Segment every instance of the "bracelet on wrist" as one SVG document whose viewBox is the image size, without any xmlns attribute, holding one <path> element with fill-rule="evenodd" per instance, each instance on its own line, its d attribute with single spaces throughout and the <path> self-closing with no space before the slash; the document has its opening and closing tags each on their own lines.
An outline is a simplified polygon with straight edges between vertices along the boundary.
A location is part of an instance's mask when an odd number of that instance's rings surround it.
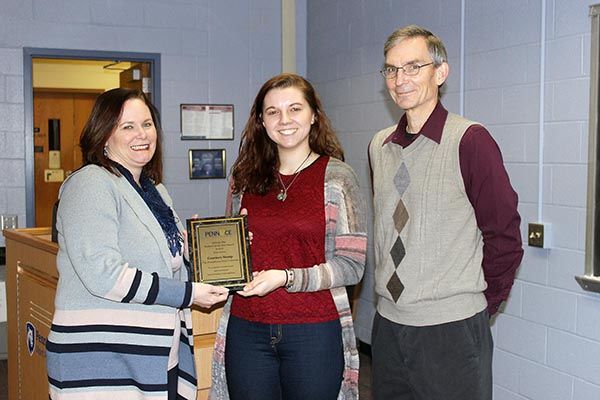
<svg viewBox="0 0 600 400">
<path fill-rule="evenodd" d="M 291 269 L 286 269 L 286 282 L 285 287 L 286 289 L 290 289 L 293 286 L 294 282 L 294 271 Z"/>
<path fill-rule="evenodd" d="M 283 285 L 284 288 L 287 288 L 288 280 L 289 282 L 289 276 L 287 268 L 285 271 L 284 269 L 284 271 L 286 275 L 285 283 Z"/>
</svg>

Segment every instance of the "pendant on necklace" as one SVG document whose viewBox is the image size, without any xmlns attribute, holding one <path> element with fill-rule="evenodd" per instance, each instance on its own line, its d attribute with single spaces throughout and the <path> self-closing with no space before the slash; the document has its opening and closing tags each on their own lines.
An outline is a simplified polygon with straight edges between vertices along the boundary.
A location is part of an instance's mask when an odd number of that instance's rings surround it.
<svg viewBox="0 0 600 400">
<path fill-rule="evenodd" d="M 282 202 L 286 200 L 287 196 L 287 193 L 283 190 L 281 190 L 279 194 L 276 195 L 277 200 L 282 201 Z"/>
</svg>

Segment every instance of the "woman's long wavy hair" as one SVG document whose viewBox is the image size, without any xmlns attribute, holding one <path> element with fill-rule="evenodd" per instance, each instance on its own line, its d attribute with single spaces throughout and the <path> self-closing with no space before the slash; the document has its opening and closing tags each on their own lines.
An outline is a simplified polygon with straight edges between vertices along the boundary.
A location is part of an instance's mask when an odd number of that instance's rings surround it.
<svg viewBox="0 0 600 400">
<path fill-rule="evenodd" d="M 315 121 L 309 133 L 309 145 L 312 152 L 344 160 L 343 150 L 323 109 L 321 102 L 312 85 L 304 78 L 295 74 L 285 73 L 273 77 L 263 84 L 254 101 L 249 118 L 242 134 L 238 157 L 232 167 L 232 187 L 234 193 L 244 192 L 263 195 L 267 193 L 276 182 L 276 174 L 280 164 L 276 143 L 270 139 L 263 124 L 262 117 L 265 97 L 270 90 L 277 89 L 283 89 L 293 87 L 301 91 L 305 99 L 315 115 Z"/>
</svg>

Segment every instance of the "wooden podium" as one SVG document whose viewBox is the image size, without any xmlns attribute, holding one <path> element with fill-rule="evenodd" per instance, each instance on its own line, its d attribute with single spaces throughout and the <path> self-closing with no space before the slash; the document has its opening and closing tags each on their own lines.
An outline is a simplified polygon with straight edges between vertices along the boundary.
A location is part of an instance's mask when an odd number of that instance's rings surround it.
<svg viewBox="0 0 600 400">
<path fill-rule="evenodd" d="M 58 277 L 56 265 L 57 244 L 52 242 L 50 228 L 26 228 L 3 231 L 6 241 L 6 281 L 8 332 L 8 400 L 48 400 L 48 388 L 45 355 L 45 343 L 50 329 L 54 308 L 54 298 Z M 212 348 L 221 312 L 221 307 L 209 312 L 192 310 L 196 366 L 198 381 L 198 400 L 207 400 L 211 381 Z"/>
</svg>

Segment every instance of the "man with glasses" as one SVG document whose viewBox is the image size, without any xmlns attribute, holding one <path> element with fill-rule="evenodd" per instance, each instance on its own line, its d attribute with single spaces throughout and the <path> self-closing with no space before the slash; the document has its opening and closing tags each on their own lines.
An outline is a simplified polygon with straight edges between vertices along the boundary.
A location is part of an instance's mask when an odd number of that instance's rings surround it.
<svg viewBox="0 0 600 400">
<path fill-rule="evenodd" d="M 439 99 L 439 91 L 449 74 L 446 51 L 440 39 L 425 29 L 412 25 L 400 29 L 391 34 L 384 46 L 385 64 L 381 72 L 392 99 L 405 112 L 399 123 L 376 134 L 369 147 L 374 197 L 375 278 L 378 301 L 372 337 L 374 399 L 431 400 L 492 400 L 492 357 L 493 345 L 488 317 L 496 313 L 501 302 L 507 298 L 523 254 L 516 194 L 512 188 L 497 144 L 482 125 L 446 111 Z"/>
</svg>

